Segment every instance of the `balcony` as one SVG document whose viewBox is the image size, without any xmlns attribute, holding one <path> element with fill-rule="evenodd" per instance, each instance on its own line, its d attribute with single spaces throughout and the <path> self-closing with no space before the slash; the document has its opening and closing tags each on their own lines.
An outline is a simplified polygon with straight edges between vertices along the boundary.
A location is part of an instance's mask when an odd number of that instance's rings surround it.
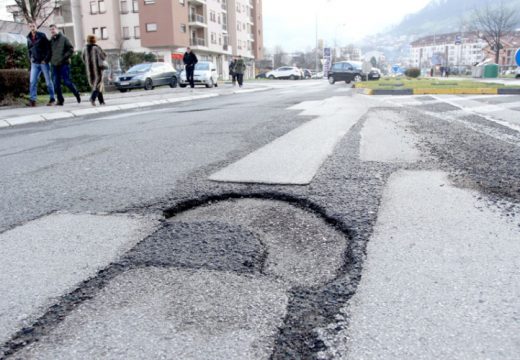
<svg viewBox="0 0 520 360">
<path fill-rule="evenodd" d="M 207 24 L 203 15 L 195 14 L 190 14 L 189 17 L 189 26 L 194 27 L 199 27 L 206 28 L 207 26 Z"/>
<path fill-rule="evenodd" d="M 188 0 L 188 3 L 199 5 L 206 5 L 207 1 L 205 0 Z"/>
<path fill-rule="evenodd" d="M 207 47 L 207 44 L 205 38 L 191 38 L 190 41 L 190 46 L 194 48 L 199 47 Z"/>
</svg>

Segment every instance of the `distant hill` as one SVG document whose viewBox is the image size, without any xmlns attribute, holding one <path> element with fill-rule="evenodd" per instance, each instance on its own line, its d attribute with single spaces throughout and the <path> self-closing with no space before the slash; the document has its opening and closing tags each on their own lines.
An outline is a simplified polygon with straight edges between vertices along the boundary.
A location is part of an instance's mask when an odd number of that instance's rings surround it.
<svg viewBox="0 0 520 360">
<path fill-rule="evenodd" d="M 437 33 L 446 33 L 459 30 L 464 20 L 469 21 L 472 11 L 483 6 L 487 3 L 494 4 L 499 2 L 495 0 L 432 0 L 427 6 L 420 11 L 414 14 L 408 15 L 401 23 L 390 30 L 389 34 L 394 36 L 411 35 L 419 36 Z M 505 5 L 516 9 L 520 12 L 520 0 L 504 0 Z"/>
</svg>

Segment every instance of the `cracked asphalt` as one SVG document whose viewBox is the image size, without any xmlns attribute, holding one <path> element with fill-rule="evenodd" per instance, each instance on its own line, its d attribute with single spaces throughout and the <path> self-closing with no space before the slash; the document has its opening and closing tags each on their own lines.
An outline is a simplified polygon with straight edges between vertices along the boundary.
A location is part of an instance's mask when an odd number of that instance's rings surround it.
<svg viewBox="0 0 520 360">
<path fill-rule="evenodd" d="M 224 183 L 207 180 L 210 175 L 312 119 L 287 108 L 303 102 L 343 96 L 348 103 L 358 96 L 343 86 L 311 81 L 277 84 L 277 89 L 257 94 L 241 94 L 114 116 L 83 118 L 0 130 L 0 238 L 56 211 L 72 214 L 130 215 L 159 220 L 157 227 L 123 255 L 116 251 L 105 267 L 51 300 L 54 305 L 42 308 L 30 324 L 21 325 L 0 347 L 0 358 L 75 359 L 103 358 L 270 359 L 435 359 L 427 342 L 416 348 L 393 345 L 386 339 L 379 354 L 377 345 L 364 343 L 355 333 L 377 339 L 376 326 L 368 321 L 361 326 L 352 311 L 365 314 L 364 302 L 355 296 L 359 286 L 368 298 L 380 280 L 370 278 L 381 270 L 371 264 L 391 251 L 375 251 L 366 245 L 382 241 L 377 235 L 382 205 L 390 201 L 387 188 L 397 173 L 443 171 L 454 188 L 472 192 L 482 206 L 495 209 L 520 232 L 520 152 L 517 131 L 499 119 L 495 122 L 474 112 L 463 113 L 453 103 L 426 96 L 396 100 L 384 97 L 359 120 L 342 139 L 308 186 Z M 513 338 L 511 345 L 494 354 L 496 359 L 513 359 L 520 351 L 520 340 Z M 518 303 L 511 299 L 506 330 L 518 323 Z M 485 358 L 486 352 L 470 357 L 471 351 L 448 352 L 454 359 Z M 427 330 L 434 341 L 442 339 L 440 326 Z M 495 288 L 493 298 L 500 302 L 502 287 Z M 510 97 L 497 105 L 519 101 L 518 97 Z M 495 331 L 492 321 L 481 331 Z M 60 252 L 48 256 L 60 262 Z M 404 284 L 396 283 L 389 297 Z M 410 191 L 421 182 L 411 181 Z M 505 240 L 498 253 L 509 246 Z"/>
</svg>

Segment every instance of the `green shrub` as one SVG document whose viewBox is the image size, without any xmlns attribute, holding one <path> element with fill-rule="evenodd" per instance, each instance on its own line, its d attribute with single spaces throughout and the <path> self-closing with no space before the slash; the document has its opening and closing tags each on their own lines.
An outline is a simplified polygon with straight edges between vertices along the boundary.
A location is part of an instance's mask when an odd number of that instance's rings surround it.
<svg viewBox="0 0 520 360">
<path fill-rule="evenodd" d="M 412 78 L 417 78 L 420 76 L 421 72 L 419 68 L 411 67 L 413 68 L 410 68 L 406 69 L 405 74 L 405 76 Z"/>
<path fill-rule="evenodd" d="M 152 53 L 141 53 L 129 51 L 121 54 L 121 66 L 125 71 L 137 64 L 147 62 L 157 62 L 157 57 Z"/>
<path fill-rule="evenodd" d="M 29 93 L 29 73 L 27 70 L 17 69 L 0 69 L 0 89 L 3 89 L 0 92 L 0 101 L 18 98 L 25 94 Z"/>
<path fill-rule="evenodd" d="M 14 44 L 0 43 L 0 69 L 28 69 L 30 66 L 27 49 L 26 45 L 20 44 Z"/>
</svg>

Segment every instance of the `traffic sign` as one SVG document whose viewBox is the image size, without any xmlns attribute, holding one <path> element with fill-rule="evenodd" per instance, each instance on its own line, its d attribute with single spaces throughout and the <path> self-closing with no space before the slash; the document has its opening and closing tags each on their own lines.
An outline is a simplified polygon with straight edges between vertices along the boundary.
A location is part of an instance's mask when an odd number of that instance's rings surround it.
<svg viewBox="0 0 520 360">
<path fill-rule="evenodd" d="M 455 45 L 460 45 L 462 42 L 461 36 L 460 35 L 456 35 L 455 40 Z"/>
<path fill-rule="evenodd" d="M 515 57 L 516 62 L 519 67 L 520 65 L 520 48 L 518 49 L 517 49 Z"/>
</svg>

